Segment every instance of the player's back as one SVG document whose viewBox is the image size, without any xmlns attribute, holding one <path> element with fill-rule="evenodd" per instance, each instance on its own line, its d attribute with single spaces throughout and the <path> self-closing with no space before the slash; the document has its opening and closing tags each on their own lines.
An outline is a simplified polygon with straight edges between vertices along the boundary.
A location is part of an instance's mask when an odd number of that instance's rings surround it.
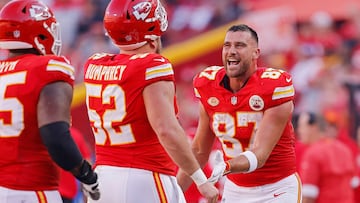
<svg viewBox="0 0 360 203">
<path fill-rule="evenodd" d="M 115 55 L 101 54 L 96 54 L 89 59 L 85 65 L 85 74 L 84 79 L 86 87 L 87 102 L 88 112 L 90 123 L 94 133 L 96 144 L 96 165 L 110 165 L 114 166 L 138 168 L 168 174 L 175 175 L 175 165 L 170 158 L 160 143 L 156 134 L 148 121 L 142 93 L 147 86 L 158 81 L 174 81 L 173 69 L 168 60 L 157 54 L 126 55 L 124 54 Z"/>
<path fill-rule="evenodd" d="M 47 84 L 61 80 L 73 85 L 74 69 L 68 64 L 64 58 L 55 56 L 40 56 L 29 54 L 8 59 L 0 62 L 0 162 L 0 186 L 4 186 L 9 188 L 23 190 L 43 190 L 56 189 L 58 184 L 58 167 L 51 159 L 45 147 L 42 142 L 38 128 L 37 115 L 38 101 L 42 88 Z"/>
</svg>

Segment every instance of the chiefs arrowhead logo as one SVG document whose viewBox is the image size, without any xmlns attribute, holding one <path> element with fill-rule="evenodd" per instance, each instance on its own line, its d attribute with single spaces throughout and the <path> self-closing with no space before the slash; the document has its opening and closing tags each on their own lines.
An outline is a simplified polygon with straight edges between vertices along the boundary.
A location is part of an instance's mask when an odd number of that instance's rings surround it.
<svg viewBox="0 0 360 203">
<path fill-rule="evenodd" d="M 48 8 L 40 5 L 32 5 L 29 9 L 30 16 L 34 18 L 35 20 L 40 21 L 45 20 L 51 17 L 52 16 Z"/>
<path fill-rule="evenodd" d="M 137 20 L 142 19 L 140 20 L 145 20 L 148 16 L 151 10 L 152 5 L 151 4 L 150 2 L 142 2 L 140 3 L 139 3 L 134 6 L 133 7 L 134 10 L 133 13 Z"/>
</svg>

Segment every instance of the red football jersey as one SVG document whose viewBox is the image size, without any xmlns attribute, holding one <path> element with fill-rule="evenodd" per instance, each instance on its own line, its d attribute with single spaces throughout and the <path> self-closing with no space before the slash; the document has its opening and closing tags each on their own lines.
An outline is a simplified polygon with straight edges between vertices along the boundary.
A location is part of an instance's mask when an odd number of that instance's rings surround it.
<svg viewBox="0 0 360 203">
<path fill-rule="evenodd" d="M 350 203 L 354 203 L 354 193 L 350 183 L 356 172 L 356 169 L 353 156 L 349 148 L 338 140 L 330 138 L 324 138 L 316 143 L 308 147 L 303 156 L 300 170 L 300 174 L 302 178 L 303 188 L 304 192 L 311 188 L 310 193 L 312 193 L 313 188 L 317 188 L 319 192 L 315 202 L 318 203 L 326 203 L 333 202 Z"/>
<path fill-rule="evenodd" d="M 225 156 L 225 160 L 235 157 L 249 148 L 252 140 L 262 119 L 264 111 L 270 108 L 292 100 L 294 99 L 294 90 L 290 75 L 282 70 L 269 68 L 258 68 L 256 72 L 250 77 L 244 87 L 236 93 L 233 93 L 222 86 L 222 81 L 225 76 L 225 69 L 222 67 L 212 66 L 199 73 L 194 79 L 194 86 L 195 94 L 204 106 L 210 118 L 210 127 L 222 144 L 222 148 Z M 296 172 L 295 155 L 294 146 L 295 140 L 294 131 L 289 116 L 289 120 L 280 139 L 274 148 L 267 161 L 263 167 L 250 173 L 240 173 L 227 175 L 227 177 L 239 186 L 256 186 L 275 182 Z"/>
<path fill-rule="evenodd" d="M 46 148 L 43 144 L 39 132 L 37 118 L 37 107 L 39 96 L 43 87 L 50 83 L 57 81 L 64 81 L 72 85 L 74 80 L 74 68 L 64 58 L 55 56 L 40 56 L 28 54 L 0 62 L 0 162 L 0 185 L 13 189 L 26 190 L 45 190 L 56 189 L 58 186 L 58 167 L 51 159 Z"/>
<path fill-rule="evenodd" d="M 173 69 L 171 63 L 165 58 L 157 54 L 126 55 L 122 54 L 117 55 L 101 54 L 97 54 L 89 58 L 85 65 L 84 78 L 86 89 L 86 100 L 90 122 L 95 138 L 96 146 L 96 165 L 110 165 L 114 166 L 138 168 L 171 175 L 175 175 L 176 166 L 160 143 L 156 134 L 148 121 L 142 93 L 145 87 L 153 83 L 160 81 L 174 81 Z M 177 111 L 175 97 L 174 100 L 175 111 Z"/>
</svg>

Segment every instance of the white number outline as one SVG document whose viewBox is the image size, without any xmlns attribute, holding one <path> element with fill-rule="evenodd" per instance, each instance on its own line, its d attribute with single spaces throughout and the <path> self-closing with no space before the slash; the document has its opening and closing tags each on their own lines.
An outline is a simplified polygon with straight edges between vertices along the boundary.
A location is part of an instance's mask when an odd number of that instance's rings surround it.
<svg viewBox="0 0 360 203">
<path fill-rule="evenodd" d="M 199 79 L 201 77 L 205 77 L 210 80 L 215 80 L 216 73 L 223 67 L 217 66 L 211 66 L 209 67 L 208 67 L 202 71 L 201 72 L 199 75 Z"/>
<path fill-rule="evenodd" d="M 123 89 L 118 85 L 114 84 L 108 85 L 103 89 L 101 84 L 95 84 L 85 83 L 87 97 L 86 102 L 88 108 L 88 112 L 90 123 L 93 123 L 92 130 L 95 136 L 95 141 L 97 145 L 105 145 L 107 140 L 109 140 L 110 145 L 121 145 L 128 144 L 137 142 L 134 135 L 133 136 L 132 128 L 130 124 L 119 126 L 119 131 L 116 131 L 112 126 L 113 123 L 118 122 L 122 122 L 127 114 L 126 107 L 125 93 Z M 101 116 L 93 109 L 95 108 L 91 106 L 89 101 L 91 98 L 100 99 L 103 105 L 110 104 L 112 101 L 115 106 L 113 109 L 106 109 L 103 115 Z"/>
<path fill-rule="evenodd" d="M 24 105 L 20 102 L 18 98 L 14 97 L 6 97 L 6 92 L 9 86 L 21 84 L 25 84 L 27 72 L 26 71 L 22 71 L 16 73 L 0 76 L 0 112 L 6 112 L 10 113 L 11 120 L 9 124 L 5 123 L 5 118 L 0 118 L 0 137 L 4 138 L 5 137 L 17 137 L 21 134 L 25 127 L 24 120 Z"/>
<path fill-rule="evenodd" d="M 228 157 L 235 157 L 249 148 L 250 148 L 256 134 L 257 129 L 261 121 L 263 113 L 261 112 L 236 112 L 236 118 L 228 113 L 218 113 L 213 114 L 212 128 L 215 134 L 221 142 L 223 149 L 225 153 Z M 247 128 L 250 123 L 255 123 L 250 137 L 250 142 L 248 143 L 248 147 L 242 145 L 242 144 L 236 137 L 236 128 L 243 127 Z M 224 131 L 219 131 L 219 126 L 224 124 Z M 231 147 L 229 147 L 227 143 L 231 143 Z"/>
</svg>

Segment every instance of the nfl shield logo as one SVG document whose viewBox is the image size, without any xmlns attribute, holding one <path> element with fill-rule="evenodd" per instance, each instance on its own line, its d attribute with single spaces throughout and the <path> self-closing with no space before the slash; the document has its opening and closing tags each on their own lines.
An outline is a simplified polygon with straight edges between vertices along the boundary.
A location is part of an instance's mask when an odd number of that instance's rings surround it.
<svg viewBox="0 0 360 203">
<path fill-rule="evenodd" d="M 236 105 L 237 103 L 237 98 L 238 97 L 235 96 L 231 97 L 231 103 L 232 105 Z"/>
<path fill-rule="evenodd" d="M 19 30 L 15 30 L 13 33 L 13 35 L 15 38 L 19 38 L 20 36 L 20 31 Z"/>
</svg>

